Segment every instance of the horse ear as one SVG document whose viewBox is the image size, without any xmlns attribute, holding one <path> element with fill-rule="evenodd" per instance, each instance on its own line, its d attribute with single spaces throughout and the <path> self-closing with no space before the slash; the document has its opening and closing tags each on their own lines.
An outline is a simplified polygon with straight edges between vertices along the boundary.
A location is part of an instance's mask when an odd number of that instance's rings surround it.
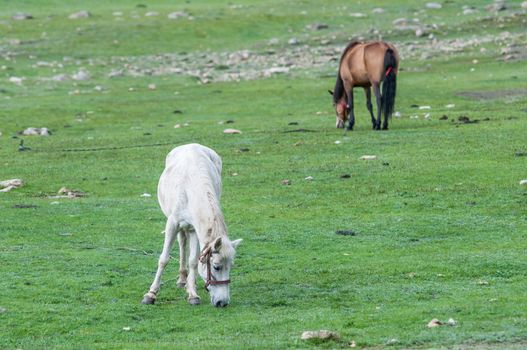
<svg viewBox="0 0 527 350">
<path fill-rule="evenodd" d="M 329 90 L 328 89 L 329 94 L 333 96 L 333 91 Z"/>
<path fill-rule="evenodd" d="M 238 239 L 231 242 L 231 243 L 234 249 L 236 249 L 238 245 L 242 242 L 243 239 Z"/>
<path fill-rule="evenodd" d="M 211 245 L 213 247 L 213 251 L 219 251 L 221 247 L 222 243 L 222 239 L 221 236 L 217 238 L 216 238 Z"/>
</svg>

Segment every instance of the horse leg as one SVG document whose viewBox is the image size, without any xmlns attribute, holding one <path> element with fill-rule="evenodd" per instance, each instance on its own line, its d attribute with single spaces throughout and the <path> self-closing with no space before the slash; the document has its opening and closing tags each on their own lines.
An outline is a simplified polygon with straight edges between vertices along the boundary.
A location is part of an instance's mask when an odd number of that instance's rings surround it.
<svg viewBox="0 0 527 350">
<path fill-rule="evenodd" d="M 160 288 L 161 276 L 164 270 L 170 259 L 170 251 L 173 245 L 176 236 L 176 232 L 178 227 L 173 218 L 169 217 L 167 220 L 165 230 L 165 238 L 162 252 L 159 258 L 158 264 L 158 268 L 153 282 L 149 289 L 148 293 L 145 294 L 141 303 L 144 304 L 154 304 L 156 298 Z"/>
<path fill-rule="evenodd" d="M 377 118 L 373 129 L 378 130 L 382 129 L 381 128 L 381 101 L 380 84 L 378 83 L 373 83 L 373 88 L 376 99 L 377 109 Z"/>
<path fill-rule="evenodd" d="M 191 232 L 188 237 L 189 243 L 189 257 L 188 261 L 189 263 L 189 271 L 186 286 L 187 291 L 188 295 L 188 302 L 193 305 L 197 305 L 200 304 L 200 298 L 196 290 L 196 276 L 199 276 L 198 271 L 198 257 L 200 248 L 199 243 L 196 232 Z"/>
<path fill-rule="evenodd" d="M 348 91 L 347 94 L 347 102 L 349 121 L 348 127 L 347 129 L 351 131 L 353 129 L 355 121 L 354 110 L 353 91 L 353 86 L 351 86 Z"/>
<path fill-rule="evenodd" d="M 365 88 L 364 88 L 366 96 L 366 106 L 371 116 L 372 125 L 375 130 L 376 121 L 373 113 L 373 107 L 371 101 L 371 88 L 369 87 Z"/>
<path fill-rule="evenodd" d="M 178 234 L 179 249 L 180 253 L 180 258 L 179 277 L 177 281 L 177 288 L 184 288 L 187 282 L 188 268 L 187 270 L 188 252 L 187 254 L 188 249 L 187 234 L 186 232 L 180 231 Z"/>
</svg>

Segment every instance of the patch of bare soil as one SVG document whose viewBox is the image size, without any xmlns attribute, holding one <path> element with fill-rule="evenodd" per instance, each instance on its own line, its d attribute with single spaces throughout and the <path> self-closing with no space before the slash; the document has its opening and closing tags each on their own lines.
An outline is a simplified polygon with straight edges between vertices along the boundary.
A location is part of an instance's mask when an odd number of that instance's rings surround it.
<svg viewBox="0 0 527 350">
<path fill-rule="evenodd" d="M 501 99 L 505 98 L 521 96 L 527 96 L 527 89 L 517 89 L 515 90 L 507 90 L 485 91 L 465 91 L 457 93 L 458 96 L 469 98 L 477 100 Z"/>
</svg>

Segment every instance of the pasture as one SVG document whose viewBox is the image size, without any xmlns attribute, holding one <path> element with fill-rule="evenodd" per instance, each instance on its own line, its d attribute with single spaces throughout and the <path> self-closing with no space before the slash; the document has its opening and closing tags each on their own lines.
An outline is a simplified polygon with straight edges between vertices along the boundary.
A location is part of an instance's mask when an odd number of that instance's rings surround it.
<svg viewBox="0 0 527 350">
<path fill-rule="evenodd" d="M 19 177 L 26 185 L 0 195 L 0 349 L 251 349 L 324 348 L 462 349 L 519 349 L 527 347 L 527 215 L 527 187 L 518 184 L 527 177 L 526 11 L 519 1 L 506 1 L 504 10 L 485 9 L 492 1 L 440 1 L 441 8 L 429 8 L 421 1 L 257 1 L 89 1 L 1 1 L 0 7 L 0 181 Z M 178 253 L 174 248 L 156 305 L 139 304 L 153 279 L 163 241 L 164 217 L 157 203 L 156 188 L 166 155 L 175 146 L 195 141 L 215 149 L 224 161 L 222 206 L 231 239 L 243 238 L 231 274 L 231 305 L 220 310 L 208 304 L 202 281 L 197 285 L 204 304 L 191 307 L 183 289 L 176 289 Z M 327 89 L 333 89 L 340 50 L 353 38 L 376 39 L 380 37 L 395 44 L 401 55 L 395 112 L 388 131 L 372 131 L 362 91 L 355 91 L 355 129 L 347 133 L 335 127 L 335 115 Z M 341 339 L 323 342 L 299 340 L 303 330 L 336 330 Z M 52 136 L 22 136 L 17 133 L 29 127 L 49 127 Z M 79 198 L 56 198 L 62 186 L 85 193 Z M 88 18 L 71 19 L 67 16 L 82 9 L 92 13 Z M 428 322 L 434 318 L 456 324 L 427 328 Z M 18 21 L 10 18 L 17 12 L 29 13 L 35 18 Z M 224 135 L 225 128 L 241 129 L 242 134 Z M 377 155 L 374 161 L 359 160 L 362 155 Z M 336 235 L 337 230 L 353 231 L 354 235 Z M 18 151 L 21 139 L 29 150 Z"/>
</svg>

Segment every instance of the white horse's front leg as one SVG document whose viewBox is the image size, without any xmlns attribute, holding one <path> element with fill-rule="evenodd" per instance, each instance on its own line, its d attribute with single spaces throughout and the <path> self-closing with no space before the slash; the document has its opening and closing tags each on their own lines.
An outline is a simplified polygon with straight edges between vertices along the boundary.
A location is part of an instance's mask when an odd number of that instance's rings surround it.
<svg viewBox="0 0 527 350">
<path fill-rule="evenodd" d="M 161 280 L 161 276 L 164 270 L 170 259 L 170 251 L 173 245 L 176 236 L 177 226 L 172 218 L 168 218 L 166 223 L 165 232 L 165 238 L 162 252 L 159 259 L 158 264 L 158 268 L 153 282 L 149 289 L 148 293 L 145 294 L 141 303 L 144 304 L 154 304 L 156 298 L 160 288 Z"/>
<path fill-rule="evenodd" d="M 196 290 L 196 277 L 199 276 L 197 269 L 198 265 L 199 247 L 200 249 L 199 243 L 196 232 L 192 232 L 188 235 L 189 245 L 189 272 L 187 280 L 187 286 L 186 284 L 189 304 L 196 305 L 200 304 L 200 298 Z"/>
<path fill-rule="evenodd" d="M 180 257 L 179 277 L 177 283 L 177 288 L 183 288 L 186 286 L 188 273 L 188 268 L 187 264 L 188 258 L 188 233 L 181 231 L 178 233 L 178 237 Z"/>
</svg>

